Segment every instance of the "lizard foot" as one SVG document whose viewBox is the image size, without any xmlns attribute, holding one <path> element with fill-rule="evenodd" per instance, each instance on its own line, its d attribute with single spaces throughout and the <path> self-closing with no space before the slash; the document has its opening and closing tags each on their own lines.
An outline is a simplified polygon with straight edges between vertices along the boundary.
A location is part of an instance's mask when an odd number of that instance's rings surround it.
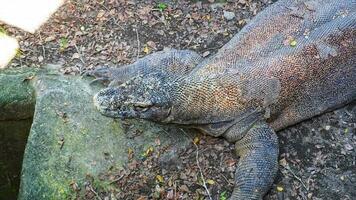
<svg viewBox="0 0 356 200">
<path fill-rule="evenodd" d="M 235 187 L 230 200 L 238 200 L 242 199 L 247 200 L 261 200 L 272 184 L 278 169 L 278 141 L 275 132 L 265 123 L 257 123 L 252 127 L 242 139 L 236 142 L 236 151 L 240 158 L 235 175 Z"/>
</svg>

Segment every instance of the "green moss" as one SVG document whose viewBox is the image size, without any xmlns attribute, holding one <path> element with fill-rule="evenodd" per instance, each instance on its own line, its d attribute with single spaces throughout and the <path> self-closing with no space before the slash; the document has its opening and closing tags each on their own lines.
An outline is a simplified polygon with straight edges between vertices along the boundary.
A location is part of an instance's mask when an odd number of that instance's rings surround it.
<svg viewBox="0 0 356 200">
<path fill-rule="evenodd" d="M 3 112 L 0 112 L 0 120 L 20 119 L 24 119 L 32 117 L 34 110 L 35 101 L 34 90 L 31 84 L 29 79 L 33 79 L 38 71 L 38 69 L 28 68 L 21 68 L 14 70 L 0 70 L 0 110 Z"/>
</svg>

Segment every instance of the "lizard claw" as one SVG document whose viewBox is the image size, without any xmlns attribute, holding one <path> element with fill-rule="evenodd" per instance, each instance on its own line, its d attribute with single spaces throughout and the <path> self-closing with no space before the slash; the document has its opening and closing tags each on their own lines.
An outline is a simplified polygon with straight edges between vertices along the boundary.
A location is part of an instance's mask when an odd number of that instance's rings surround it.
<svg viewBox="0 0 356 200">
<path fill-rule="evenodd" d="M 105 78 L 96 78 L 90 82 L 89 85 L 92 85 L 97 83 L 98 82 L 99 82 L 107 86 L 110 85 L 110 80 Z"/>
<path fill-rule="evenodd" d="M 90 85 L 95 83 L 98 82 L 105 83 L 103 84 L 108 85 L 112 80 L 111 72 L 110 68 L 106 67 L 99 67 L 99 68 L 92 70 L 86 71 L 81 74 L 82 77 L 86 76 L 90 76 L 96 78 L 90 82 Z"/>
<path fill-rule="evenodd" d="M 102 77 L 104 77 L 109 78 L 111 74 L 110 69 L 109 67 L 99 67 L 97 68 L 92 70 L 86 71 L 81 74 L 83 76 L 92 76 L 97 78 Z"/>
</svg>

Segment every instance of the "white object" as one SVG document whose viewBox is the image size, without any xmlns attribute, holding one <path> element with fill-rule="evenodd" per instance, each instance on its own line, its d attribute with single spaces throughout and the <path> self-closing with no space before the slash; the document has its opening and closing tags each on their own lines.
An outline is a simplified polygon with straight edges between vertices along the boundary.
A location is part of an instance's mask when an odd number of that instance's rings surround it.
<svg viewBox="0 0 356 200">
<path fill-rule="evenodd" d="M 225 11 L 224 9 L 223 14 L 223 15 L 227 20 L 231 20 L 235 18 L 235 13 L 233 12 Z"/>
<path fill-rule="evenodd" d="M 36 29 L 37 29 L 57 10 L 64 0 L 0 0 L 0 21 L 17 27 L 29 32 L 34 33 Z"/>
<path fill-rule="evenodd" d="M 5 68 L 7 64 L 11 61 L 12 58 L 16 56 L 17 51 L 19 47 L 18 43 L 16 39 L 6 35 L 2 33 L 0 33 L 0 69 L 3 68 Z"/>
</svg>

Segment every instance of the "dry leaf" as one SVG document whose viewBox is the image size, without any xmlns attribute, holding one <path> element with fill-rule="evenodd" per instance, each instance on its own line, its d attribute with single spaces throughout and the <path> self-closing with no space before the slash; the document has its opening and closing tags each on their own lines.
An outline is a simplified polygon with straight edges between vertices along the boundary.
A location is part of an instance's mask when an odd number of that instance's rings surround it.
<svg viewBox="0 0 356 200">
<path fill-rule="evenodd" d="M 164 181 L 164 180 L 163 176 L 159 175 L 156 175 L 156 179 L 158 182 L 163 183 Z"/>
<path fill-rule="evenodd" d="M 200 138 L 199 137 L 195 137 L 193 141 L 195 145 L 196 144 L 199 144 L 200 142 Z"/>
</svg>

